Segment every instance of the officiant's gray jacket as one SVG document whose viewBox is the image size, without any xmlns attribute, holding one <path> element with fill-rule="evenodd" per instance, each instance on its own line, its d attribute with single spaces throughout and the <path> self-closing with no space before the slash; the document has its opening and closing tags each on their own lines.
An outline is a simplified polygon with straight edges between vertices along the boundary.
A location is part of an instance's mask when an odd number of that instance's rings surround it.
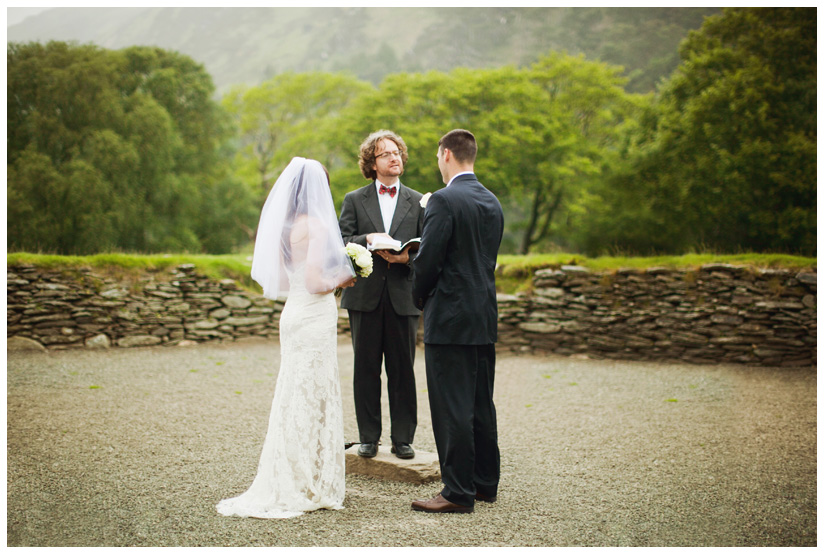
<svg viewBox="0 0 825 555">
<path fill-rule="evenodd" d="M 413 238 L 421 237 L 424 210 L 420 205 L 421 194 L 399 183 L 398 198 L 390 229 L 385 231 L 374 180 L 371 184 L 346 194 L 342 207 L 339 223 L 344 243 L 352 242 L 367 247 L 366 234 L 385 232 L 403 243 Z M 385 284 L 388 290 L 393 309 L 398 315 L 419 316 L 420 312 L 415 306 L 412 300 L 412 272 L 408 265 L 397 263 L 391 264 L 389 268 L 387 262 L 373 253 L 373 273 L 367 278 L 359 277 L 354 287 L 344 288 L 340 308 L 369 312 L 377 309 Z"/>
</svg>

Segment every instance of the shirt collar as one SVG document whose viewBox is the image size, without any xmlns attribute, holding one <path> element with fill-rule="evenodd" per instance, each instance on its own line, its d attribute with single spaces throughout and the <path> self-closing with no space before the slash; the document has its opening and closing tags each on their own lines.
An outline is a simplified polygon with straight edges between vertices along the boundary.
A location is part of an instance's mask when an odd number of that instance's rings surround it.
<svg viewBox="0 0 825 555">
<path fill-rule="evenodd" d="M 464 175 L 472 175 L 475 173 L 472 171 L 464 171 L 454 175 L 446 186 L 449 187 L 452 182 L 458 177 Z"/>
</svg>

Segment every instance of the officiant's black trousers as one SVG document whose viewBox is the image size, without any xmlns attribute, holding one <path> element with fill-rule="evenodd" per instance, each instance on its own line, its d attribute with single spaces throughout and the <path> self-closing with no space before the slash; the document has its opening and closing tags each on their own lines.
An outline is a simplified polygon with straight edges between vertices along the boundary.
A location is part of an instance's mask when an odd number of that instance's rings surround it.
<svg viewBox="0 0 825 555">
<path fill-rule="evenodd" d="M 378 442 L 382 432 L 381 403 L 381 372 L 383 363 L 386 371 L 392 442 L 412 444 L 417 424 L 417 403 L 414 372 L 415 343 L 419 317 L 399 315 L 393 310 L 387 287 L 385 287 L 377 309 L 370 312 L 350 310 L 349 315 L 354 351 L 354 367 L 353 390 L 360 442 Z"/>
<path fill-rule="evenodd" d="M 493 401 L 493 392 L 495 368 L 495 345 L 440 345 L 427 343 L 425 347 L 426 372 L 433 430 L 440 464 L 443 484 L 442 496 L 450 502 L 466 506 L 474 506 L 476 492 L 491 497 L 496 496 L 500 477 L 500 456 L 497 439 L 496 411 Z"/>
</svg>

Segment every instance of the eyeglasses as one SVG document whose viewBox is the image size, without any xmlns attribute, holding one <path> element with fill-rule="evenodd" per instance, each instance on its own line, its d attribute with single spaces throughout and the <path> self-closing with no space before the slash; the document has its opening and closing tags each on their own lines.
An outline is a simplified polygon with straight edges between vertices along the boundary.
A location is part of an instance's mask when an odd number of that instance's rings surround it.
<svg viewBox="0 0 825 555">
<path fill-rule="evenodd" d="M 386 151 L 380 154 L 375 156 L 376 159 L 381 159 L 389 157 L 396 157 L 401 158 L 404 153 L 404 151 L 398 150 L 394 151 Z"/>
</svg>

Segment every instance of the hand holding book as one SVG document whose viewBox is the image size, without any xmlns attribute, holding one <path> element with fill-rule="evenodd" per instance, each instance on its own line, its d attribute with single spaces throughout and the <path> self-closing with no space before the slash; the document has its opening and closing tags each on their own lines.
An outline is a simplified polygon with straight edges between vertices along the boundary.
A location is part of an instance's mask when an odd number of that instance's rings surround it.
<svg viewBox="0 0 825 555">
<path fill-rule="evenodd" d="M 418 250 L 420 243 L 420 237 L 414 238 L 409 240 L 404 243 L 394 239 L 386 233 L 368 235 L 367 247 L 369 251 L 373 251 L 376 255 L 387 261 L 388 265 L 393 263 L 402 264 L 408 264 L 410 260 L 410 252 Z"/>
<path fill-rule="evenodd" d="M 420 243 L 420 237 L 413 238 L 403 243 L 400 241 L 393 239 L 387 235 L 380 235 L 376 237 L 375 242 L 368 243 L 367 248 L 371 251 L 388 250 L 400 253 L 407 249 L 414 251 L 418 250 Z"/>
</svg>

